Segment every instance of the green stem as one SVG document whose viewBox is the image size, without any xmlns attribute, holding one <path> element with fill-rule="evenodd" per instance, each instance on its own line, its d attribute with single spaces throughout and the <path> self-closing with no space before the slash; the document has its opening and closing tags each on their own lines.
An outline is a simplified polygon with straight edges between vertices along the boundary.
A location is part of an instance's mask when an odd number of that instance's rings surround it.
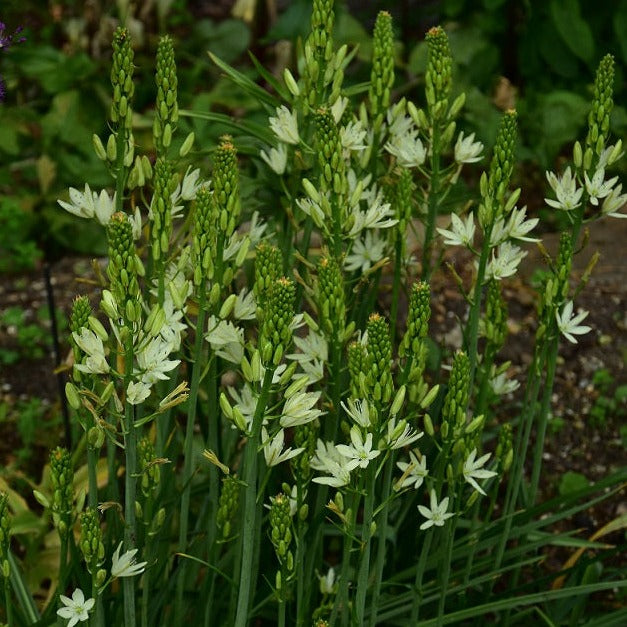
<svg viewBox="0 0 627 627">
<path fill-rule="evenodd" d="M 451 566 L 453 546 L 453 542 L 457 521 L 457 515 L 447 521 L 445 539 L 446 545 L 446 557 L 440 566 L 441 570 L 441 582 L 440 584 L 437 623 L 437 627 L 442 627 L 444 624 L 444 614 L 447 590 L 448 589 Z M 452 498 L 451 509 L 455 512 L 456 499 Z"/>
<path fill-rule="evenodd" d="M 136 513 L 135 508 L 137 472 L 137 435 L 134 423 L 134 406 L 127 401 L 125 405 L 124 430 L 124 442 L 126 466 L 125 471 L 125 528 L 124 539 L 126 550 L 130 550 L 136 546 L 137 531 L 136 526 Z M 123 581 L 124 601 L 124 609 L 125 625 L 130 626 L 136 625 L 135 605 L 135 582 L 133 578 L 127 576 Z M 125 345 L 125 360 L 124 389 L 127 389 L 132 376 L 133 364 L 133 342 L 132 331 L 128 329 L 129 333 Z"/>
<path fill-rule="evenodd" d="M 375 462 L 371 460 L 366 471 L 366 494 L 364 502 L 362 529 L 362 549 L 357 579 L 357 583 L 355 607 L 357 624 L 363 625 L 368 586 L 372 535 L 370 524 L 373 518 L 375 491 L 376 467 Z"/>
<path fill-rule="evenodd" d="M 357 512 L 360 502 L 361 487 L 363 483 L 363 478 L 361 478 L 359 488 L 355 491 L 351 501 L 350 514 L 347 525 L 348 528 L 344 534 L 344 541 L 342 557 L 342 565 L 339 583 L 339 587 L 329 622 L 329 627 L 334 627 L 339 612 L 341 611 L 342 621 L 343 625 L 347 622 L 350 613 L 349 608 L 349 577 L 351 565 L 351 554 L 356 523 L 357 516 Z"/>
<path fill-rule="evenodd" d="M 126 169 L 124 165 L 124 159 L 126 144 L 125 120 L 122 119 L 117 130 L 116 141 L 116 208 L 115 206 L 116 212 L 121 212 L 123 209 L 123 197 L 126 180 Z"/>
<path fill-rule="evenodd" d="M 257 485 L 258 463 L 258 452 L 262 423 L 269 397 L 272 380 L 275 368 L 268 365 L 264 377 L 262 387 L 253 418 L 251 434 L 246 446 L 244 461 L 244 472 L 245 492 L 244 515 L 242 523 L 242 545 L 238 600 L 235 621 L 235 627 L 245 627 L 247 623 L 250 600 L 251 586 L 251 568 L 255 544 Z"/>
<path fill-rule="evenodd" d="M 479 325 L 484 286 L 485 273 L 489 255 L 491 249 L 490 244 L 492 225 L 487 226 L 484 236 L 478 268 L 466 334 L 467 342 L 467 352 L 469 360 L 469 385 L 468 389 L 472 392 L 474 388 L 474 381 L 478 357 L 478 347 Z"/>
<path fill-rule="evenodd" d="M 5 601 L 6 615 L 7 625 L 13 625 L 13 605 L 12 607 L 10 588 L 9 577 L 4 578 L 4 593 Z"/>
<path fill-rule="evenodd" d="M 378 541 L 375 572 L 374 587 L 371 602 L 370 625 L 374 627 L 376 624 L 378 609 L 378 604 L 382 582 L 383 572 L 385 563 L 387 531 L 389 513 L 390 497 L 395 456 L 394 451 L 390 451 L 390 456 L 385 463 L 385 467 L 383 480 L 382 497 L 383 507 L 377 527 Z"/>
<path fill-rule="evenodd" d="M 92 446 L 88 444 L 87 451 L 88 473 L 88 499 L 89 507 L 95 509 L 98 505 L 97 469 L 97 451 Z"/>
<path fill-rule="evenodd" d="M 60 534 L 61 538 L 59 561 L 59 570 L 57 594 L 65 594 L 66 578 L 66 564 L 68 548 L 68 534 L 70 531 L 70 525 L 64 534 Z M 65 624 L 63 619 L 59 616 L 57 616 L 57 625 L 61 627 Z"/>
<path fill-rule="evenodd" d="M 559 336 L 552 340 L 548 355 L 547 362 L 546 378 L 544 384 L 544 389 L 539 414 L 534 455 L 531 485 L 527 507 L 533 507 L 535 500 L 539 483 L 539 479 L 542 463 L 542 456 L 550 406 L 556 370 L 559 340 Z"/>
<path fill-rule="evenodd" d="M 297 617 L 297 627 L 304 627 L 305 621 L 305 616 L 307 613 L 307 605 L 305 601 L 304 589 L 305 579 L 304 575 L 305 569 L 304 559 L 305 555 L 304 547 L 305 535 L 305 523 L 301 518 L 299 513 L 303 504 L 303 496 L 304 488 L 301 476 L 297 474 L 297 507 L 296 511 L 297 527 L 297 537 L 295 567 L 296 567 L 296 595 Z"/>
<path fill-rule="evenodd" d="M 411 614 L 409 625 L 418 625 L 418 620 L 420 607 L 423 595 L 422 586 L 422 582 L 434 531 L 433 526 L 427 530 L 422 549 L 420 555 L 416 571 L 414 586 L 414 593 Z"/>
<path fill-rule="evenodd" d="M 194 361 L 188 406 L 186 429 L 184 444 L 184 457 L 183 480 L 178 545 L 180 552 L 185 552 L 187 544 L 191 487 L 191 481 L 193 470 L 193 439 L 200 379 L 206 313 L 205 302 L 205 290 L 201 289 L 199 293 L 199 303 L 194 350 Z M 183 560 L 180 565 L 177 580 L 174 618 L 177 625 L 182 624 L 184 612 L 182 606 L 187 560 Z"/>
<path fill-rule="evenodd" d="M 390 335 L 393 347 L 395 345 L 396 335 L 398 304 L 401 280 L 403 240 L 405 237 L 405 233 L 398 233 L 396 238 L 395 247 L 395 260 L 393 281 L 392 290 L 392 297 L 390 309 Z"/>
<path fill-rule="evenodd" d="M 435 226 L 437 217 L 439 202 L 440 168 L 440 129 L 436 122 L 433 129 L 433 136 L 431 156 L 431 167 L 430 186 L 428 202 L 427 222 L 425 228 L 425 238 L 423 246 L 422 270 L 421 279 L 427 283 L 431 276 L 433 270 L 431 266 L 432 247 L 435 233 Z"/>
</svg>

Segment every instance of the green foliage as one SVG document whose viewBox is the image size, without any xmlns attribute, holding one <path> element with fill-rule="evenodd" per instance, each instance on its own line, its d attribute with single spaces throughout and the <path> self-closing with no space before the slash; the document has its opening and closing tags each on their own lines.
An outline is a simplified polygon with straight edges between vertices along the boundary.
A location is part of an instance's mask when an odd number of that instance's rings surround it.
<svg viewBox="0 0 627 627">
<path fill-rule="evenodd" d="M 33 216 L 20 208 L 15 199 L 3 198 L 0 201 L 0 230 L 2 237 L 0 244 L 0 273 L 25 271 L 33 269 L 37 261 L 41 256 L 41 252 L 33 240 L 31 235 L 34 224 Z"/>
</svg>

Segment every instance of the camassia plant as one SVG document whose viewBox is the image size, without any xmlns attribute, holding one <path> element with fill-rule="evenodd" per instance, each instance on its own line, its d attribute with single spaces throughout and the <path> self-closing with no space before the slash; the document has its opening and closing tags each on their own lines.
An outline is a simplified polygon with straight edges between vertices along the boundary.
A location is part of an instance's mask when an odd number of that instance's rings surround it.
<svg viewBox="0 0 627 627">
<path fill-rule="evenodd" d="M 81 435 L 71 452 L 59 447 L 51 453 L 47 482 L 35 493 L 58 537 L 53 553 L 59 563 L 47 588 L 29 591 L 12 535 L 13 492 L 0 500 L 0 558 L 5 594 L 5 621 L 14 626 L 41 624 L 76 625 L 250 625 L 443 625 L 479 619 L 507 625 L 524 617 L 552 624 L 580 624 L 590 593 L 625 587 L 624 577 L 612 570 L 613 548 L 556 529 L 556 523 L 617 492 L 625 476 L 617 473 L 581 492 L 538 504 L 538 483 L 559 345 L 591 330 L 573 304 L 589 273 L 573 287 L 570 267 L 587 221 L 619 213 L 627 198 L 617 180 L 606 173 L 622 155 L 621 142 L 609 143 L 614 61 L 608 55 L 599 65 L 585 140 L 574 144 L 572 165 L 547 177 L 552 192 L 546 203 L 570 219 L 539 293 L 536 335 L 526 381 L 514 381 L 498 355 L 507 340 L 507 308 L 501 281 L 515 274 L 539 220 L 517 205 L 521 190 L 510 187 L 516 152 L 517 113 L 505 111 L 490 159 L 474 135 L 457 134 L 456 121 L 466 97 L 454 94 L 448 38 L 442 27 L 429 30 L 424 106 L 390 99 L 395 80 L 391 15 L 380 12 L 374 28 L 371 77 L 367 84 L 345 85 L 344 74 L 356 51 L 334 46 L 332 0 L 314 0 L 310 33 L 300 48 L 296 69 L 277 79 L 252 58 L 271 93 L 216 57 L 213 62 L 268 109 L 267 126 L 214 113 L 179 112 L 173 41 L 164 36 L 157 49 L 154 145 L 141 155 L 133 137 L 133 53 L 127 30 L 118 28 L 113 41 L 110 137 L 94 137 L 95 151 L 112 172 L 114 190 L 71 189 L 61 208 L 104 225 L 109 251 L 105 274 L 94 264 L 101 289 L 99 304 L 78 295 L 70 319 L 74 364 L 66 393 Z M 442 246 L 464 247 L 474 263 L 464 278 L 452 274 L 467 303 L 460 350 L 447 355 L 429 337 L 431 278 L 439 272 Z M 195 136 L 177 137 L 179 114 L 230 125 L 236 138 L 224 136 L 213 152 L 211 172 L 190 164 Z M 445 201 L 467 163 L 486 161 L 473 201 L 443 220 Z M 552 544 L 593 549 L 558 575 L 541 564 L 545 548 Z M 520 386 L 523 402 L 504 417 L 499 401 Z M 72 479 L 85 468 L 87 489 L 77 493 Z M 414 229 L 422 239 L 415 258 L 407 238 Z M 620 622 L 625 610 L 601 608 L 604 617 Z M 256 149 L 249 160 L 238 159 L 237 143 Z M 613 529 L 624 527 L 625 518 L 606 522 Z M 256 196 L 260 213 L 247 210 Z"/>
</svg>

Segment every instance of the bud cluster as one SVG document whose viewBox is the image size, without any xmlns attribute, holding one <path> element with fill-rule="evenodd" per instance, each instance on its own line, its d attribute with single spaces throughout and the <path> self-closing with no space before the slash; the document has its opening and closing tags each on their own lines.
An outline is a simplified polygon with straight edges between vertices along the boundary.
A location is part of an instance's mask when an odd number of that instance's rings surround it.
<svg viewBox="0 0 627 627">
<path fill-rule="evenodd" d="M 149 497 L 152 492 L 159 486 L 160 478 L 160 465 L 157 461 L 154 445 L 148 437 L 144 437 L 139 440 L 137 449 L 138 455 L 138 465 L 141 476 L 141 482 L 140 480 L 141 489 L 145 497 Z"/>
<path fill-rule="evenodd" d="M 512 464 L 513 460 L 513 442 L 512 427 L 510 423 L 506 423 L 501 426 L 499 433 L 498 442 L 495 451 L 495 459 L 497 463 L 497 471 L 501 476 L 508 471 Z"/>
<path fill-rule="evenodd" d="M 487 288 L 486 307 L 484 322 L 484 334 L 491 347 L 491 351 L 496 352 L 503 346 L 507 333 L 507 325 L 508 311 L 507 304 L 501 293 L 501 282 L 497 280 L 493 279 L 489 281 Z"/>
<path fill-rule="evenodd" d="M 426 40 L 428 48 L 428 63 L 425 78 L 425 90 L 427 102 L 431 115 L 434 120 L 445 115 L 451 88 L 452 76 L 452 58 L 449 45 L 448 37 L 443 29 L 439 26 L 434 26 L 426 33 Z"/>
<path fill-rule="evenodd" d="M 254 293 L 257 304 L 257 318 L 262 319 L 270 289 L 282 274 L 282 258 L 280 250 L 276 247 L 266 242 L 262 242 L 256 247 Z"/>
<path fill-rule="evenodd" d="M 294 448 L 300 448 L 304 449 L 302 453 L 295 457 L 291 458 L 290 463 L 294 475 L 298 478 L 302 485 L 311 477 L 312 471 L 310 464 L 310 460 L 314 456 L 316 449 L 316 445 L 319 429 L 319 422 L 316 420 L 294 427 Z"/>
<path fill-rule="evenodd" d="M 394 45 L 392 25 L 392 17 L 388 11 L 380 11 L 376 19 L 373 35 L 373 61 L 369 92 L 370 113 L 372 118 L 375 130 L 379 129 L 383 121 L 385 113 L 390 105 L 390 92 L 394 82 Z"/>
<path fill-rule="evenodd" d="M 491 201 L 497 205 L 501 204 L 505 196 L 512 173 L 514 162 L 514 151 L 517 139 L 517 114 L 515 110 L 509 110 L 502 117 L 497 134 L 494 150 L 487 181 L 487 193 L 482 188 L 482 195 L 485 203 Z M 499 215 L 493 215 L 495 220 Z"/>
<path fill-rule="evenodd" d="M 294 559 L 290 547 L 292 540 L 292 526 L 289 497 L 280 492 L 277 496 L 271 499 L 270 515 L 269 515 L 271 534 L 271 540 L 281 567 L 277 573 L 276 582 L 276 587 L 279 594 L 283 597 L 283 587 L 287 579 L 294 570 Z"/>
<path fill-rule="evenodd" d="M 109 263 L 107 269 L 107 274 L 110 280 L 111 291 L 127 323 L 132 323 L 140 320 L 142 311 L 139 299 L 140 291 L 138 280 L 138 267 L 140 263 L 136 255 L 131 224 L 125 213 L 117 212 L 112 217 L 107 227 Z"/>
<path fill-rule="evenodd" d="M 455 440 L 466 424 L 466 408 L 468 403 L 469 393 L 469 387 L 470 365 L 468 357 L 464 351 L 458 351 L 455 355 L 448 384 L 448 389 L 444 401 L 442 412 L 442 437 L 446 440 Z"/>
<path fill-rule="evenodd" d="M 334 0 L 314 0 L 312 12 L 310 33 L 304 45 L 306 94 L 308 94 L 309 105 L 313 107 L 320 102 L 321 95 L 320 93 L 327 66 L 333 56 L 333 41 L 332 37 L 334 22 Z"/>
<path fill-rule="evenodd" d="M 222 489 L 220 494 L 216 519 L 217 528 L 222 531 L 222 539 L 225 540 L 231 538 L 232 528 L 236 520 L 239 507 L 239 496 L 240 484 L 236 475 L 226 475 L 222 480 Z"/>
<path fill-rule="evenodd" d="M 151 240 L 152 256 L 155 261 L 161 261 L 168 251 L 173 227 L 172 220 L 172 194 L 175 190 L 177 181 L 170 163 L 160 156 L 156 162 L 154 170 L 154 189 L 151 207 L 152 222 L 151 227 Z"/>
<path fill-rule="evenodd" d="M 350 377 L 350 396 L 353 398 L 361 398 L 363 395 L 361 382 L 367 373 L 367 356 L 366 347 L 360 342 L 355 341 L 350 343 L 347 350 L 348 354 L 348 369 Z"/>
<path fill-rule="evenodd" d="M 326 255 L 319 259 L 318 266 L 318 278 L 316 295 L 321 327 L 328 336 L 343 337 L 345 325 L 346 309 L 343 273 L 337 260 L 333 257 Z"/>
<path fill-rule="evenodd" d="M 271 285 L 268 296 L 262 324 L 259 344 L 264 364 L 272 364 L 276 367 L 280 362 L 284 353 L 291 346 L 292 336 L 292 324 L 294 316 L 295 284 L 287 278 L 283 277 L 278 279 Z"/>
<path fill-rule="evenodd" d="M 100 525 L 98 511 L 96 508 L 89 507 L 81 514 L 80 521 L 81 527 L 79 545 L 85 561 L 88 570 L 93 576 L 97 573 L 98 567 L 104 560 L 105 552 Z"/>
<path fill-rule="evenodd" d="M 74 472 L 72 468 L 71 457 L 69 451 L 61 447 L 57 447 L 52 452 L 50 458 L 50 470 L 53 493 L 51 508 L 53 515 L 53 521 L 60 535 L 64 536 L 70 529 L 74 496 L 73 485 Z"/>
<path fill-rule="evenodd" d="M 423 350 L 424 343 L 428 330 L 428 323 L 431 315 L 430 296 L 430 288 L 428 283 L 420 281 L 413 284 L 411 290 L 407 323 L 407 328 L 399 347 L 399 356 L 412 356 L 415 360 Z"/>
<path fill-rule="evenodd" d="M 366 384 L 374 400 L 383 403 L 389 403 L 394 390 L 391 371 L 392 355 L 392 348 L 389 325 L 385 319 L 377 313 L 372 313 L 367 324 L 368 337 L 366 371 Z"/>
<path fill-rule="evenodd" d="M 614 64 L 614 57 L 608 53 L 600 62 L 594 81 L 592 107 L 588 117 L 588 133 L 586 139 L 586 148 L 592 150 L 598 156 L 603 152 L 609 130 L 611 112 L 613 108 L 613 87 L 615 75 Z"/>
<path fill-rule="evenodd" d="M 239 185 L 239 177 L 237 161 L 237 153 L 229 135 L 225 135 L 221 139 L 220 144 L 216 151 L 214 158 L 214 167 L 212 185 L 213 191 L 212 200 L 217 217 L 219 232 L 228 239 L 233 233 L 238 223 L 240 208 Z"/>
<path fill-rule="evenodd" d="M 156 112 L 153 128 L 153 134 L 158 154 L 163 155 L 169 146 L 178 120 L 177 85 L 177 76 L 172 39 L 168 35 L 160 38 L 156 56 L 156 83 L 157 87 Z"/>
<path fill-rule="evenodd" d="M 201 287 L 205 281 L 213 278 L 214 270 L 214 263 L 213 256 L 215 244 L 215 227 L 217 220 L 211 198 L 212 193 L 207 186 L 203 186 L 198 190 L 194 204 L 193 255 L 194 253 L 194 286 Z"/>
</svg>

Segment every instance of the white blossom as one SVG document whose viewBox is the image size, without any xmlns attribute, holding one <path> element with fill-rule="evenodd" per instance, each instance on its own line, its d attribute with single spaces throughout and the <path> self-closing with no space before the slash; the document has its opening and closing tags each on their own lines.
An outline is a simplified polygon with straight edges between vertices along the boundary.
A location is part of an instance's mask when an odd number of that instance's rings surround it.
<svg viewBox="0 0 627 627">
<path fill-rule="evenodd" d="M 335 487 L 342 487 L 350 482 L 350 475 L 351 469 L 346 462 L 345 457 L 340 454 L 334 443 L 330 442 L 325 443 L 320 439 L 317 441 L 316 452 L 310 461 L 310 467 L 330 476 L 313 477 L 314 482 Z"/>
<path fill-rule="evenodd" d="M 298 448 L 294 449 L 288 448 L 283 452 L 285 434 L 283 429 L 279 430 L 274 438 L 270 438 L 266 429 L 262 427 L 261 439 L 266 465 L 269 467 L 275 466 L 300 454 L 305 448 Z"/>
<path fill-rule="evenodd" d="M 149 384 L 153 384 L 160 380 L 166 380 L 170 377 L 164 373 L 172 371 L 180 362 L 180 360 L 169 360 L 168 358 L 173 349 L 172 343 L 165 341 L 160 335 L 150 340 L 139 348 L 136 355 L 138 367 L 134 373 L 140 376 L 140 381 Z"/>
<path fill-rule="evenodd" d="M 85 183 L 85 191 L 81 192 L 74 188 L 69 188 L 70 202 L 58 200 L 58 204 L 67 211 L 81 218 L 96 218 L 101 225 L 106 226 L 109 222 L 115 210 L 116 204 L 116 195 L 115 192 L 112 199 L 104 189 L 98 194 L 90 189 L 89 185 Z"/>
<path fill-rule="evenodd" d="M 59 599 L 65 606 L 57 610 L 57 615 L 69 621 L 66 627 L 73 627 L 79 622 L 83 622 L 89 620 L 89 613 L 95 604 L 95 599 L 91 598 L 86 600 L 81 589 L 77 587 L 74 591 L 71 598 L 60 594 Z"/>
<path fill-rule="evenodd" d="M 342 146 L 346 152 L 363 150 L 367 147 L 365 143 L 366 131 L 360 121 L 350 121 L 346 126 L 340 128 L 339 133 Z"/>
<path fill-rule="evenodd" d="M 83 363 L 73 365 L 78 370 L 90 374 L 104 374 L 109 372 L 109 365 L 106 359 L 104 347 L 102 339 L 93 331 L 86 327 L 82 327 L 79 332 L 73 332 L 72 336 L 77 345 L 87 356 Z"/>
<path fill-rule="evenodd" d="M 217 355 L 233 363 L 239 364 L 244 354 L 244 333 L 243 329 L 235 326 L 232 322 L 224 320 L 218 320 L 215 316 L 211 316 L 208 323 L 208 332 L 205 337 Z"/>
<path fill-rule="evenodd" d="M 367 433 L 365 440 L 358 425 L 353 425 L 350 432 L 351 445 L 336 444 L 336 449 L 345 457 L 349 460 L 348 465 L 350 470 L 357 467 L 366 468 L 371 460 L 379 456 L 382 451 L 373 448 L 373 433 Z"/>
<path fill-rule="evenodd" d="M 348 98 L 343 96 L 339 96 L 334 103 L 331 108 L 331 113 L 336 124 L 340 124 L 339 123 L 349 102 Z"/>
<path fill-rule="evenodd" d="M 278 139 L 286 143 L 295 145 L 299 144 L 300 140 L 298 129 L 297 114 L 295 111 L 291 112 L 284 104 L 276 109 L 276 117 L 269 118 L 269 123 L 272 130 Z"/>
<path fill-rule="evenodd" d="M 417 490 L 423 483 L 424 479 L 429 473 L 426 465 L 427 461 L 425 455 L 421 455 L 418 451 L 410 451 L 409 455 L 410 459 L 410 462 L 397 462 L 397 466 L 402 472 L 404 477 L 398 488 L 402 488 L 412 487 Z"/>
<path fill-rule="evenodd" d="M 595 172 L 591 180 L 585 172 L 584 177 L 586 190 L 590 198 L 590 202 L 594 205 L 598 205 L 598 199 L 607 197 L 611 192 L 616 182 L 618 181 L 618 177 L 615 177 L 605 182 L 605 173 L 604 168 L 599 167 Z"/>
<path fill-rule="evenodd" d="M 573 300 L 566 302 L 561 313 L 557 312 L 555 313 L 559 331 L 572 343 L 578 343 L 573 335 L 582 335 L 588 333 L 591 329 L 591 327 L 579 324 L 588 316 L 589 312 L 583 310 L 577 314 L 573 315 Z"/>
<path fill-rule="evenodd" d="M 319 585 L 321 594 L 326 595 L 334 594 L 337 590 L 337 584 L 335 578 L 335 572 L 332 567 L 327 571 L 326 575 L 318 575 L 319 581 Z"/>
<path fill-rule="evenodd" d="M 583 192 L 583 187 L 577 187 L 577 182 L 576 178 L 571 172 L 570 167 L 568 167 L 560 179 L 552 172 L 546 172 L 547 179 L 557 198 L 557 200 L 545 198 L 545 202 L 550 206 L 557 209 L 569 211 L 579 206 Z"/>
<path fill-rule="evenodd" d="M 243 288 L 238 294 L 234 305 L 233 314 L 236 319 L 241 320 L 248 320 L 256 318 L 256 311 L 257 307 L 253 291 L 248 292 L 246 288 Z"/>
<path fill-rule="evenodd" d="M 280 420 L 281 427 L 286 428 L 305 424 L 314 420 L 324 413 L 314 407 L 320 398 L 320 392 L 300 392 L 289 398 L 285 403 Z"/>
<path fill-rule="evenodd" d="M 417 132 L 399 135 L 394 135 L 384 146 L 385 150 L 397 158 L 398 164 L 407 168 L 422 166 L 426 158 L 426 150 Z"/>
<path fill-rule="evenodd" d="M 511 393 L 520 387 L 520 383 L 516 380 L 507 378 L 507 372 L 501 372 L 500 374 L 492 376 L 488 381 L 490 387 L 495 395 L 500 396 Z"/>
<path fill-rule="evenodd" d="M 391 416 L 387 423 L 387 434 L 385 437 L 385 441 L 389 448 L 393 450 L 402 448 L 416 441 L 423 436 L 423 432 L 417 432 L 408 424 L 406 420 L 401 420 L 397 425 L 395 417 Z"/>
<path fill-rule="evenodd" d="M 518 266 L 523 258 L 528 254 L 527 251 L 523 251 L 521 248 L 506 241 L 499 245 L 495 252 L 493 251 L 492 256 L 487 265 L 486 270 L 486 277 L 492 278 L 496 280 L 511 276 L 516 273 Z"/>
<path fill-rule="evenodd" d="M 366 399 L 355 399 L 349 398 L 346 405 L 342 400 L 341 405 L 349 416 L 351 417 L 356 424 L 365 429 L 369 428 L 371 425 L 370 406 Z"/>
<path fill-rule="evenodd" d="M 602 214 L 617 218 L 627 218 L 627 214 L 620 213 L 619 210 L 627 204 L 627 194 L 621 194 L 622 190 L 622 184 L 615 186 L 612 190 L 605 198 L 601 208 Z"/>
<path fill-rule="evenodd" d="M 443 526 L 446 520 L 454 515 L 453 513 L 447 513 L 449 497 L 444 497 L 440 503 L 437 502 L 437 498 L 434 490 L 431 490 L 430 495 L 430 508 L 420 505 L 418 507 L 419 512 L 428 520 L 420 525 L 420 529 L 423 530 L 427 529 L 433 526 Z"/>
<path fill-rule="evenodd" d="M 120 542 L 112 557 L 111 575 L 113 578 L 122 577 L 131 577 L 142 573 L 145 569 L 147 562 L 143 562 L 137 563 L 135 557 L 139 549 L 134 549 L 126 551 L 121 557 L 120 553 L 122 546 L 122 542 Z"/>
<path fill-rule="evenodd" d="M 463 131 L 459 135 L 455 147 L 455 161 L 458 163 L 471 163 L 476 162 L 482 159 L 481 153 L 484 147 L 480 141 L 474 142 L 475 137 L 475 133 L 471 133 L 469 136 L 465 137 Z"/>
<path fill-rule="evenodd" d="M 285 172 L 287 164 L 287 147 L 283 144 L 281 142 L 277 148 L 271 148 L 267 153 L 264 149 L 260 153 L 261 157 L 276 174 L 281 175 Z"/>
<path fill-rule="evenodd" d="M 202 186 L 202 182 L 199 182 L 200 173 L 200 169 L 197 168 L 192 171 L 192 166 L 189 166 L 184 176 L 182 181 L 178 183 L 171 195 L 172 211 L 173 215 L 180 212 L 174 210 L 179 200 L 183 200 L 187 201 L 195 199 L 198 191 Z"/>
<path fill-rule="evenodd" d="M 437 228 L 438 233 L 445 238 L 443 244 L 451 246 L 472 246 L 475 232 L 475 228 L 473 214 L 470 212 L 464 222 L 457 214 L 451 213 L 451 230 Z"/>
<path fill-rule="evenodd" d="M 482 468 L 492 454 L 488 453 L 476 460 L 477 450 L 475 447 L 469 455 L 466 460 L 463 467 L 463 475 L 466 482 L 467 482 L 480 493 L 485 495 L 486 493 L 479 485 L 475 479 L 485 479 L 495 476 L 497 473 L 493 471 L 489 471 Z"/>
<path fill-rule="evenodd" d="M 127 388 L 127 394 L 126 398 L 129 403 L 133 405 L 137 405 L 140 404 L 149 397 L 151 390 L 151 385 L 148 384 L 141 381 L 130 382 Z"/>
<path fill-rule="evenodd" d="M 347 271 L 359 271 L 363 273 L 367 272 L 370 268 L 384 257 L 385 247 L 385 241 L 375 232 L 368 230 L 363 238 L 354 239 L 350 254 L 347 255 L 344 262 L 344 266 Z"/>
<path fill-rule="evenodd" d="M 368 204 L 368 209 L 364 212 L 360 210 L 358 205 L 351 208 L 351 216 L 353 219 L 353 224 L 349 232 L 349 237 L 354 237 L 365 229 L 371 229 L 388 228 L 398 223 L 390 204 L 384 201 L 383 192 L 378 192 L 374 198 Z"/>
</svg>

